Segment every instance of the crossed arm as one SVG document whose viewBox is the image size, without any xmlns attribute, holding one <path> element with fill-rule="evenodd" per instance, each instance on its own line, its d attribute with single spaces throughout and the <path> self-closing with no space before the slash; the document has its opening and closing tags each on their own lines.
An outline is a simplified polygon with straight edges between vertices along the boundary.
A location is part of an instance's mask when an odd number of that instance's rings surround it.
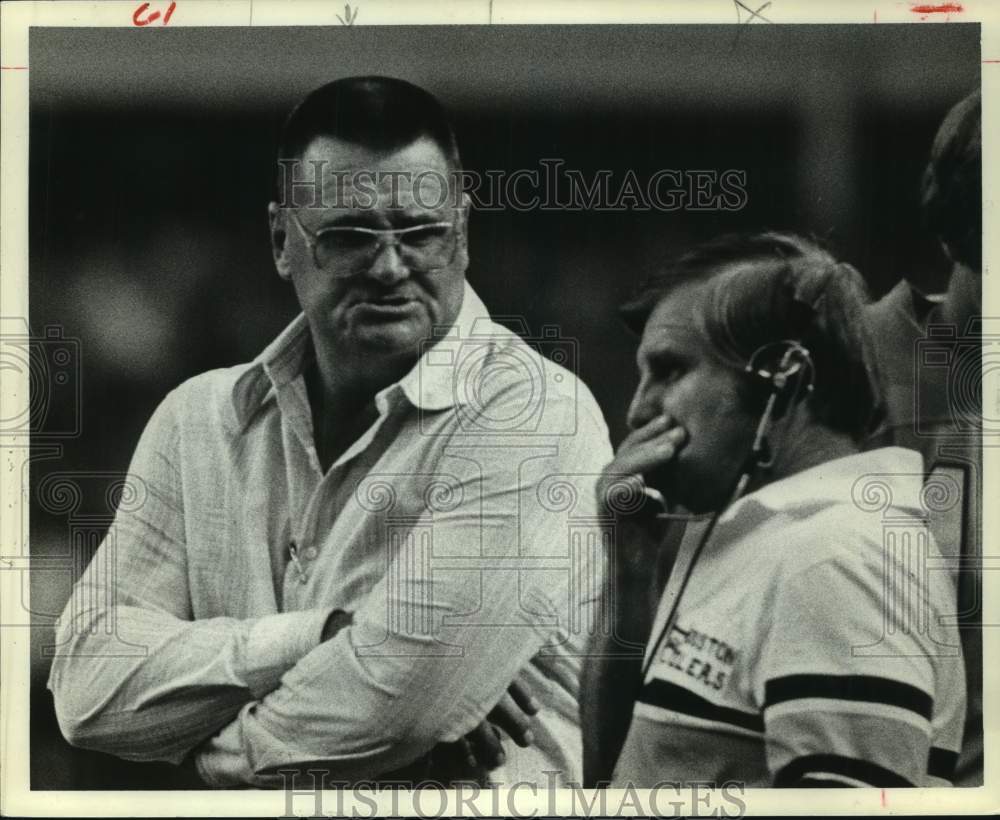
<svg viewBox="0 0 1000 820">
<path fill-rule="evenodd" d="M 142 477 L 149 494 L 140 510 L 121 511 L 107 539 L 76 586 L 57 632 L 58 654 L 50 678 L 61 728 L 71 743 L 135 760 L 180 762 L 194 755 L 201 775 L 213 785 L 282 785 L 277 770 L 323 761 L 339 781 L 370 780 L 415 761 L 441 742 L 456 742 L 474 730 L 471 750 L 489 757 L 490 734 L 480 723 L 498 704 L 507 715 L 531 704 L 522 693 L 505 695 L 505 690 L 540 647 L 551 641 L 551 624 L 522 607 L 518 585 L 475 585 L 460 571 L 408 576 L 391 588 L 384 577 L 350 619 L 338 623 L 331 607 L 246 618 L 196 617 L 188 589 L 188 561 L 180 471 L 169 416 L 159 411 L 144 436 L 130 471 Z M 517 509 L 516 497 L 533 488 L 515 484 L 522 476 L 482 475 L 471 476 L 465 493 L 481 497 L 486 509 Z M 435 522 L 435 537 L 462 540 L 483 528 L 482 518 L 460 508 Z M 401 632 L 389 625 L 389 610 L 400 624 L 433 622 L 433 630 Z M 468 628 L 461 616 L 476 611 L 490 628 Z M 540 474 L 567 469 L 565 464 L 539 464 Z M 441 645 L 461 646 L 461 654 L 441 657 Z M 524 740 L 517 722 L 506 722 Z M 538 537 L 552 536 L 539 526 Z"/>
</svg>

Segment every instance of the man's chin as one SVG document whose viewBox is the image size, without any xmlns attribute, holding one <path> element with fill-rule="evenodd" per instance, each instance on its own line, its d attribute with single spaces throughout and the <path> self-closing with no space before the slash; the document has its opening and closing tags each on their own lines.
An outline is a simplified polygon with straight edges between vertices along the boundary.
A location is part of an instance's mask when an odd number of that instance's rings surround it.
<svg viewBox="0 0 1000 820">
<path fill-rule="evenodd" d="M 430 337 L 427 329 L 415 327 L 409 323 L 384 323 L 377 325 L 367 325 L 356 329 L 353 335 L 356 345 L 361 349 L 374 355 L 412 356 L 415 361 L 422 354 L 425 341 Z"/>
</svg>

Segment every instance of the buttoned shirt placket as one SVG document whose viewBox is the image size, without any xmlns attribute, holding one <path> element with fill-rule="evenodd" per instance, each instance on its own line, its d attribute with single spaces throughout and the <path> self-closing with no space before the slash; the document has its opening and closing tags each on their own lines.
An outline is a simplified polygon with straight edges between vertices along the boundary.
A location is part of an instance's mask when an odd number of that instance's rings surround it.
<svg viewBox="0 0 1000 820">
<path fill-rule="evenodd" d="M 324 539 L 318 529 L 322 504 L 329 503 L 348 473 L 350 462 L 371 446 L 390 412 L 390 389 L 378 394 L 375 399 L 378 417 L 363 435 L 357 440 L 323 473 L 315 443 L 311 411 L 301 366 L 297 368 L 294 376 L 286 369 L 294 363 L 285 361 L 265 369 L 273 384 L 281 415 L 281 425 L 289 503 L 288 539 L 284 556 L 286 562 L 283 575 L 280 606 L 283 611 L 300 610 L 316 604 L 313 598 L 315 593 L 310 582 L 314 578 L 313 567 L 319 558 Z"/>
</svg>

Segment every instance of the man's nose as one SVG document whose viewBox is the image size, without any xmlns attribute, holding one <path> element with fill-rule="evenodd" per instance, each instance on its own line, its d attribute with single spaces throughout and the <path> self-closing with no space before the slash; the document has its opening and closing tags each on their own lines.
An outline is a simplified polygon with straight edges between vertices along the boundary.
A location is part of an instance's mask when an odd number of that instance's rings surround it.
<svg viewBox="0 0 1000 820">
<path fill-rule="evenodd" d="M 384 284 L 391 284 L 404 278 L 408 275 L 409 271 L 400 254 L 398 245 L 394 243 L 384 243 L 376 251 L 375 257 L 367 274 Z"/>
<path fill-rule="evenodd" d="M 644 380 L 637 389 L 629 406 L 626 419 L 628 427 L 632 430 L 638 429 L 651 421 L 663 412 L 662 399 L 662 392 L 655 389 Z"/>
</svg>

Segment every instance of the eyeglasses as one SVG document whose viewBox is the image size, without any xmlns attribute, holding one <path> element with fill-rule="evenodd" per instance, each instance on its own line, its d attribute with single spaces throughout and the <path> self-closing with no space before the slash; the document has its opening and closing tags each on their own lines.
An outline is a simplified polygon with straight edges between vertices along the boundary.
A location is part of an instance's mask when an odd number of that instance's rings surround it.
<svg viewBox="0 0 1000 820">
<path fill-rule="evenodd" d="M 436 222 L 395 229 L 373 229 L 357 226 L 332 226 L 313 232 L 303 226 L 295 212 L 288 211 L 312 252 L 316 267 L 336 278 L 348 278 L 370 270 L 383 248 L 395 246 L 404 265 L 411 270 L 423 273 L 432 272 L 447 267 L 453 261 L 457 246 L 455 225 L 451 222 Z"/>
</svg>

